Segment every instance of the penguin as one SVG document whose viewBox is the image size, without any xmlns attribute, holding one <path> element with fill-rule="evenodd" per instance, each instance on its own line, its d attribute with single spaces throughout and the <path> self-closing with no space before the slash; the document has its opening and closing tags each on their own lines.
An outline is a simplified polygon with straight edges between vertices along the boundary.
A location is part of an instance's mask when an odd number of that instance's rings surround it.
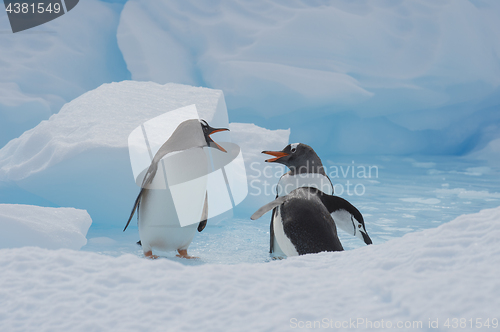
<svg viewBox="0 0 500 332">
<path fill-rule="evenodd" d="M 213 128 L 204 120 L 191 119 L 183 122 L 178 126 L 167 141 L 159 148 L 143 178 L 141 189 L 135 201 L 132 211 L 123 231 L 125 231 L 136 211 L 138 212 L 138 223 L 140 239 L 139 243 L 142 247 L 145 257 L 152 258 L 158 258 L 152 252 L 153 248 L 165 251 L 178 250 L 178 257 L 185 258 L 193 258 L 186 253 L 197 229 L 200 233 L 207 225 L 208 207 L 208 197 L 206 192 L 203 210 L 199 223 L 181 227 L 178 222 L 175 208 L 170 190 L 154 189 L 149 188 L 155 178 L 160 160 L 169 153 L 197 148 L 209 147 L 217 149 L 223 152 L 228 152 L 209 136 L 215 133 L 230 130 L 226 128 Z"/>
<path fill-rule="evenodd" d="M 282 151 L 262 151 L 262 153 L 271 155 L 275 157 L 264 161 L 279 163 L 288 167 L 290 171 L 281 176 L 277 186 L 277 197 L 285 196 L 298 187 L 314 185 L 313 186 L 327 194 L 332 195 L 334 191 L 331 181 L 325 172 L 324 168 L 320 159 L 312 147 L 302 143 L 288 144 Z M 345 204 L 341 204 L 338 209 L 331 211 L 332 217 L 335 222 L 337 227 L 354 236 L 359 238 L 366 244 L 373 244 L 367 232 L 363 219 L 358 216 L 353 215 L 353 211 L 358 211 L 350 208 L 347 209 Z M 279 211 L 272 213 L 270 228 L 270 253 L 280 257 L 283 252 L 275 240 L 275 219 L 280 216 Z"/>
<path fill-rule="evenodd" d="M 288 194 L 277 198 L 272 202 L 265 205 L 255 212 L 251 217 L 252 220 L 258 219 L 264 214 L 272 209 L 276 215 L 274 231 L 275 239 L 286 256 L 295 256 L 326 251 L 342 251 L 344 250 L 337 234 L 336 226 L 331 214 L 340 207 L 346 208 L 356 215 L 362 220 L 361 215 L 357 209 L 345 200 L 339 197 L 326 194 L 318 189 L 310 187 L 299 187 Z"/>
</svg>

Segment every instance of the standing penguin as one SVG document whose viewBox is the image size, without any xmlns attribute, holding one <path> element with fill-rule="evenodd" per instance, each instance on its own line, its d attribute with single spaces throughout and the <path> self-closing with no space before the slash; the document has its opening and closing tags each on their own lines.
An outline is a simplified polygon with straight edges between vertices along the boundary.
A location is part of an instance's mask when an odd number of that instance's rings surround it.
<svg viewBox="0 0 500 332">
<path fill-rule="evenodd" d="M 172 250 L 178 250 L 178 257 L 191 258 L 187 253 L 187 249 L 194 236 L 196 229 L 200 232 L 205 228 L 208 214 L 208 198 L 206 193 L 203 210 L 199 224 L 180 227 L 172 197 L 169 190 L 150 189 L 158 170 L 158 164 L 163 157 L 172 152 L 183 151 L 195 148 L 211 147 L 226 152 L 224 148 L 214 142 L 210 135 L 218 132 L 230 130 L 225 128 L 213 128 L 204 120 L 191 119 L 183 122 L 177 127 L 170 137 L 159 149 L 155 155 L 143 179 L 140 191 L 135 201 L 132 211 L 124 229 L 126 230 L 136 210 L 138 210 L 138 220 L 139 232 L 144 255 L 151 258 L 157 258 L 152 252 L 153 248 L 165 251 Z"/>
<path fill-rule="evenodd" d="M 337 234 L 335 223 L 330 214 L 339 208 L 339 206 L 350 209 L 362 220 L 361 214 L 351 205 L 345 200 L 339 197 L 326 194 L 318 189 L 309 187 L 299 187 L 288 194 L 280 197 L 262 207 L 250 217 L 253 220 L 258 219 L 265 213 L 273 209 L 273 214 L 279 217 L 275 221 L 275 240 L 283 252 L 287 256 L 294 256 L 325 251 L 342 251 L 343 248 Z"/>
<path fill-rule="evenodd" d="M 263 151 L 262 153 L 271 155 L 275 157 L 265 161 L 280 163 L 288 167 L 291 170 L 280 177 L 277 188 L 277 197 L 284 196 L 299 187 L 307 187 L 312 186 L 317 188 L 329 195 L 333 194 L 333 186 L 324 169 L 321 160 L 313 149 L 308 145 L 301 143 L 288 144 L 282 151 Z M 341 203 L 339 207 L 331 212 L 332 217 L 337 227 L 361 239 L 367 244 L 373 244 L 367 233 L 362 217 L 360 218 L 353 214 L 358 209 L 354 210 Z M 275 231 L 277 222 L 276 218 L 280 218 L 279 207 L 277 207 L 278 213 L 274 211 L 271 218 L 270 233 L 270 252 L 279 256 L 283 251 L 277 243 L 275 239 Z"/>
</svg>

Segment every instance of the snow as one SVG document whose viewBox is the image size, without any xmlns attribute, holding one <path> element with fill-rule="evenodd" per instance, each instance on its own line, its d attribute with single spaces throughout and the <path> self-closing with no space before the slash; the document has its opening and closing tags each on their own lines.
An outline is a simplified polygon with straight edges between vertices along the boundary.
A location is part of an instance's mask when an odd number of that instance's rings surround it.
<svg viewBox="0 0 500 332">
<path fill-rule="evenodd" d="M 127 219 L 138 191 L 131 169 L 128 150 L 128 136 L 135 128 L 150 119 L 169 111 L 195 103 L 200 117 L 216 128 L 225 128 L 229 126 L 223 91 L 170 83 L 163 85 L 151 82 L 124 81 L 119 83 L 105 84 L 80 96 L 64 106 L 59 113 L 13 140 L 0 150 L 0 180 L 9 183 L 13 183 L 22 189 L 46 200 L 57 206 L 73 207 L 87 210 L 96 225 L 123 225 Z M 247 161 L 255 157 L 255 150 L 265 145 L 265 141 L 269 138 L 271 146 L 281 149 L 287 142 L 289 131 L 274 131 L 262 129 L 256 126 L 235 124 L 232 128 L 234 132 L 221 132 L 212 136 L 216 141 L 231 142 L 230 135 L 234 135 L 242 145 L 242 152 L 244 156 L 248 153 Z M 249 142 L 255 143 L 250 145 L 245 142 L 249 136 L 255 137 Z"/>
<path fill-rule="evenodd" d="M 500 287 L 496 268 L 500 263 L 500 251 L 498 247 L 500 211 L 499 207 L 458 218 L 437 228 L 409 234 L 380 244 L 343 252 L 313 254 L 265 263 L 229 265 L 206 264 L 185 266 L 174 259 L 146 260 L 129 254 L 116 257 L 87 252 L 66 250 L 49 250 L 38 248 L 0 249 L 0 316 L 0 329 L 7 331 L 90 331 L 138 331 L 171 331 L 284 331 L 316 322 L 334 325 L 354 321 L 358 330 L 365 330 L 369 320 L 373 324 L 390 324 L 421 322 L 414 330 L 449 331 L 444 325 L 447 319 L 464 318 L 468 321 L 499 319 L 497 309 L 500 305 Z M 429 322 L 437 321 L 438 329 L 429 328 Z"/>
<path fill-rule="evenodd" d="M 0 248 L 15 248 L 28 246 L 33 247 L 39 247 L 49 249 L 58 249 L 62 248 L 78 250 L 87 243 L 86 236 L 88 230 L 91 225 L 92 221 L 90 217 L 86 211 L 69 208 L 50 208 L 26 205 L 8 204 L 0 204 Z"/>
<path fill-rule="evenodd" d="M 271 130 L 259 127 L 253 124 L 241 123 L 230 123 L 231 136 L 234 143 L 238 144 L 242 148 L 247 175 L 248 187 L 248 195 L 246 199 L 238 208 L 239 214 L 251 215 L 255 209 L 275 199 L 276 192 L 267 187 L 272 184 L 276 185 L 281 175 L 287 171 L 284 166 L 275 164 L 268 164 L 264 162 L 266 155 L 262 154 L 263 150 L 279 151 L 289 144 L 290 129 L 284 130 Z"/>
<path fill-rule="evenodd" d="M 500 256 L 498 247 L 500 208 L 477 210 L 499 206 L 500 106 L 500 2 L 484 0 L 431 1 L 425 0 L 391 1 L 220 1 L 168 0 L 156 1 L 86 0 L 60 18 L 26 32 L 11 35 L 6 14 L 0 10 L 0 148 L 0 201 L 68 208 L 47 208 L 25 205 L 0 205 L 0 247 L 0 277 L 0 331 L 202 330 L 207 331 L 261 330 L 280 331 L 293 328 L 293 318 L 302 323 L 319 320 L 422 321 L 422 330 L 430 330 L 427 322 L 438 320 L 441 331 L 447 318 L 497 319 L 500 287 L 497 276 Z M 231 134 L 219 133 L 213 139 L 230 139 L 242 147 L 249 183 L 249 196 L 234 210 L 237 218 L 209 224 L 188 249 L 201 259 L 187 262 L 168 256 L 157 261 L 142 260 L 136 227 L 122 234 L 121 230 L 137 194 L 127 150 L 127 136 L 143 122 L 169 110 L 195 103 L 211 124 L 231 127 Z M 312 145 L 327 167 L 377 166 L 377 176 L 364 179 L 348 172 L 332 179 L 342 196 L 361 209 L 374 244 L 367 247 L 351 236 L 338 232 L 346 252 L 324 253 L 271 262 L 268 254 L 269 220 L 249 221 L 248 216 L 275 196 L 272 189 L 285 167 L 263 163 L 262 150 L 280 150 L 291 141 Z M 353 185 L 363 185 L 363 195 L 352 194 Z"/>
</svg>

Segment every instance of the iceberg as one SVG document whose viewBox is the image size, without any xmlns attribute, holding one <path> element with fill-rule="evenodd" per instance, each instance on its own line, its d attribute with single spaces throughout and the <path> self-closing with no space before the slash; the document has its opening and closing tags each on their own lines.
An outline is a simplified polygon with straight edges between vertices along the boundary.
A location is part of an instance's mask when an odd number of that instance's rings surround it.
<svg viewBox="0 0 500 332">
<path fill-rule="evenodd" d="M 0 204 L 0 248 L 15 248 L 29 246 L 34 246 L 49 249 L 59 249 L 63 248 L 77 250 L 84 246 L 87 242 L 86 235 L 88 230 L 92 223 L 90 216 L 86 211 L 69 208 L 51 208 L 26 205 L 8 204 Z"/>
<path fill-rule="evenodd" d="M 129 79 L 163 84 L 173 82 L 223 90 L 234 122 L 245 122 L 268 128 L 293 128 L 294 141 L 307 143 L 320 152 L 355 155 L 366 154 L 390 154 L 463 155 L 480 149 L 498 137 L 500 94 L 500 20 L 500 4 L 494 0 L 471 0 L 430 2 L 426 0 L 397 1 L 273 2 L 257 0 L 251 4 L 226 0 L 212 4 L 191 0 L 152 1 L 87 0 L 62 17 L 22 34 L 3 34 L 0 67 L 0 146 L 55 114 L 65 103 L 102 84 Z M 9 30 L 7 14 L 0 11 L 0 29 Z"/>
<path fill-rule="evenodd" d="M 242 203 L 235 211 L 235 214 L 247 219 L 256 209 L 270 201 L 274 200 L 276 195 L 276 185 L 280 177 L 287 171 L 284 166 L 280 165 L 265 163 L 266 156 L 262 154 L 262 150 L 282 150 L 285 146 L 289 144 L 290 129 L 284 129 L 272 130 L 260 127 L 254 124 L 244 123 L 230 123 L 232 141 L 240 146 L 242 151 L 247 175 L 248 187 L 248 195 Z"/>
<path fill-rule="evenodd" d="M 269 131 L 252 125 L 236 124 L 229 126 L 226 107 L 222 91 L 170 83 L 165 85 L 149 82 L 124 81 L 119 83 L 106 84 L 79 97 L 64 106 L 59 113 L 13 140 L 0 150 L 0 181 L 9 182 L 58 206 L 71 207 L 88 210 L 96 226 L 108 225 L 123 226 L 127 219 L 138 191 L 130 164 L 128 149 L 128 136 L 137 127 L 146 121 L 168 111 L 195 104 L 200 118 L 209 122 L 215 128 L 231 128 L 231 132 L 221 132 L 216 134 L 217 141 L 230 142 L 232 137 L 236 137 L 235 143 L 241 144 L 245 162 L 249 161 L 268 139 L 281 143 L 287 143 L 289 131 Z M 255 129 L 253 134 L 249 133 L 249 128 Z M 252 141 L 256 146 L 249 146 Z M 247 140 L 251 134 L 252 139 Z"/>
<path fill-rule="evenodd" d="M 10 140 L 21 135 L 25 131 L 34 127 L 43 120 L 58 112 L 63 105 L 82 94 L 99 86 L 104 83 L 129 79 L 130 75 L 116 40 L 116 31 L 122 4 L 108 4 L 95 0 L 86 0 L 79 3 L 76 10 L 47 23 L 24 32 L 14 34 L 5 32 L 10 30 L 9 21 L 5 11 L 0 11 L 0 25 L 2 44 L 0 51 L 0 120 L 0 146 L 4 146 Z"/>
<path fill-rule="evenodd" d="M 330 2 L 271 2 L 260 0 L 247 3 L 224 1 L 211 5 L 192 0 L 147 2 L 131 0 L 124 5 L 117 32 L 117 40 L 133 79 L 163 83 L 171 81 L 223 89 L 234 121 L 255 123 L 266 128 L 293 128 L 295 141 L 306 142 L 317 150 L 343 154 L 433 154 L 462 155 L 471 151 L 484 140 L 491 141 L 490 130 L 484 130 L 484 124 L 499 128 L 500 122 L 497 110 L 500 103 L 500 20 L 500 5 L 495 1 L 453 1 L 431 2 L 424 0 L 400 1 Z"/>
</svg>

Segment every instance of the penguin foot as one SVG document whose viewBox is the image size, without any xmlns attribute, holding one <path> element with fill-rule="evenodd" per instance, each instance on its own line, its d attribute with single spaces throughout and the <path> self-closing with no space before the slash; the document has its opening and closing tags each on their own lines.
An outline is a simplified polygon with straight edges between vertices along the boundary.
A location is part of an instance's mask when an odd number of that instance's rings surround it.
<svg viewBox="0 0 500 332">
<path fill-rule="evenodd" d="M 144 252 L 144 256 L 147 258 L 152 259 L 156 259 L 160 257 L 156 255 L 154 255 L 152 253 L 152 251 L 147 251 L 149 252 Z"/>
<path fill-rule="evenodd" d="M 176 257 L 188 259 L 198 259 L 198 257 L 193 256 L 189 256 L 186 249 L 182 250 L 179 249 L 178 252 L 179 253 Z"/>
</svg>

